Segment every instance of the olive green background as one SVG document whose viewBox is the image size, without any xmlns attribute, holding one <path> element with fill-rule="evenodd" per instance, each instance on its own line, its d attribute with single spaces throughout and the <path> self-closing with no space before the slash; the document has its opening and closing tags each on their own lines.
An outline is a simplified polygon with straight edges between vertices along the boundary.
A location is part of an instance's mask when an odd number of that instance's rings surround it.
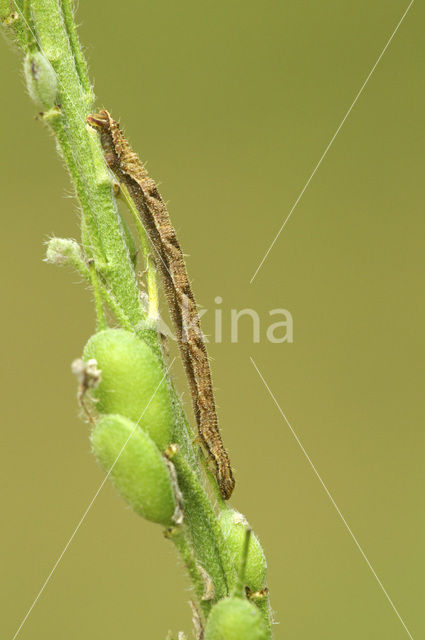
<svg viewBox="0 0 425 640">
<path fill-rule="evenodd" d="M 235 0 L 121 3 L 100 0 L 81 4 L 78 18 L 99 102 L 117 117 L 163 191 L 183 246 L 199 303 L 208 309 L 202 326 L 212 334 L 216 295 L 222 297 L 224 343 L 209 345 L 222 429 L 238 480 L 232 504 L 248 516 L 267 552 L 276 639 L 404 639 L 407 634 L 252 365 L 253 357 L 415 640 L 424 637 L 425 562 L 423 392 L 425 94 L 425 7 L 416 1 L 252 285 L 252 275 L 407 6 L 407 1 L 244 2 Z M 2 491 L 0 636 L 11 638 L 104 477 L 90 453 L 87 425 L 79 420 L 71 364 L 95 328 L 90 294 L 74 273 L 42 263 L 47 236 L 78 237 L 78 209 L 62 164 L 25 91 L 19 57 L 5 40 L 1 41 L 1 210 L 2 380 L 1 481 Z M 19 635 L 22 640 L 93 638 L 164 639 L 168 630 L 185 629 L 191 638 L 188 582 L 160 528 L 133 515 L 109 485 L 102 490 Z M 265 334 L 273 308 L 288 308 L 294 319 L 294 344 L 268 344 Z M 230 343 L 230 309 L 254 308 L 261 316 L 261 342 L 253 345 L 249 318 L 242 319 L 239 343 Z"/>
</svg>

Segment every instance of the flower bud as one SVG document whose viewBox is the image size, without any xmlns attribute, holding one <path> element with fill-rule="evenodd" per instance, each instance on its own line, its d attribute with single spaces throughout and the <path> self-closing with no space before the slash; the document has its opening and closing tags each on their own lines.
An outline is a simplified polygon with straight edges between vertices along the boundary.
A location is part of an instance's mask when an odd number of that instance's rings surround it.
<svg viewBox="0 0 425 640">
<path fill-rule="evenodd" d="M 62 238 L 53 237 L 48 241 L 45 261 L 51 264 L 55 264 L 60 265 L 69 264 L 73 265 L 83 263 L 83 257 L 81 249 L 79 245 L 75 240 Z"/>
<path fill-rule="evenodd" d="M 174 419 L 173 408 L 167 381 L 164 375 L 163 366 L 149 346 L 130 332 L 120 329 L 108 329 L 91 336 L 84 350 L 83 360 L 95 359 L 101 372 L 101 381 L 97 388 L 91 391 L 91 395 L 96 399 L 96 409 L 103 414 L 115 413 L 125 416 L 145 429 L 149 435 L 162 451 L 171 443 Z"/>
<path fill-rule="evenodd" d="M 243 515 L 232 509 L 226 509 L 220 513 L 219 520 L 225 539 L 232 554 L 237 572 L 240 567 L 248 523 Z M 256 535 L 252 531 L 250 539 L 245 573 L 244 584 L 253 592 L 260 591 L 265 586 L 265 582 L 267 565 L 264 552 Z"/>
<path fill-rule="evenodd" d="M 24 61 L 24 70 L 28 91 L 31 97 L 37 105 L 41 105 L 45 109 L 51 108 L 55 104 L 57 97 L 57 81 L 55 72 L 51 64 L 47 59 L 40 51 L 27 54 Z"/>
<path fill-rule="evenodd" d="M 245 599 L 234 597 L 221 600 L 212 609 L 208 619 L 205 631 L 205 640 L 268 640 L 270 636 L 268 632 L 262 616 L 258 608 L 254 605 Z"/>
<path fill-rule="evenodd" d="M 91 435 L 91 440 L 94 454 L 105 471 L 110 474 L 112 480 L 117 490 L 133 509 L 136 513 L 149 520 L 169 527 L 173 525 L 173 516 L 176 505 L 169 472 L 160 451 L 145 431 L 123 416 L 115 415 L 106 415 L 101 418 L 95 426 Z"/>
</svg>

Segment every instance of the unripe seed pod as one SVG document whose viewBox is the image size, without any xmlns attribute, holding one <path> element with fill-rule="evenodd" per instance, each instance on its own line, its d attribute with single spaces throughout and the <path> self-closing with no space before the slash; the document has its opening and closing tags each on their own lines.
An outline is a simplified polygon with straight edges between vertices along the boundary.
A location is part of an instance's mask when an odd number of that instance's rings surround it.
<svg viewBox="0 0 425 640">
<path fill-rule="evenodd" d="M 85 347 L 83 357 L 85 361 L 95 359 L 101 372 L 101 383 L 91 393 L 96 400 L 96 408 L 100 413 L 107 414 L 111 413 L 123 415 L 144 428 L 162 451 L 171 443 L 174 417 L 172 403 L 168 386 L 161 363 L 147 344 L 130 332 L 120 329 L 107 329 L 92 336 Z"/>
<path fill-rule="evenodd" d="M 212 609 L 208 619 L 205 631 L 205 640 L 268 640 L 270 636 L 268 632 L 262 616 L 258 608 L 254 605 L 245 599 L 234 597 L 221 600 Z"/>
<path fill-rule="evenodd" d="M 51 108 L 55 105 L 57 97 L 57 81 L 55 72 L 52 66 L 45 56 L 39 51 L 27 54 L 24 61 L 24 73 L 29 94 L 36 104 L 41 106 L 45 109 Z"/>
<path fill-rule="evenodd" d="M 243 515 L 232 509 L 227 509 L 220 512 L 219 520 L 225 539 L 232 554 L 237 572 L 240 567 L 248 523 Z M 266 575 L 267 564 L 265 555 L 257 536 L 252 532 L 250 538 L 248 554 L 246 566 L 244 584 L 253 592 L 257 592 L 264 588 Z"/>
<path fill-rule="evenodd" d="M 168 469 L 158 448 L 145 431 L 125 417 L 117 415 L 105 415 L 96 424 L 91 435 L 91 440 L 94 454 L 105 471 L 110 473 L 111 478 L 117 490 L 133 509 L 136 513 L 149 520 L 169 527 L 173 525 L 173 516 L 176 505 L 170 477 Z"/>
</svg>

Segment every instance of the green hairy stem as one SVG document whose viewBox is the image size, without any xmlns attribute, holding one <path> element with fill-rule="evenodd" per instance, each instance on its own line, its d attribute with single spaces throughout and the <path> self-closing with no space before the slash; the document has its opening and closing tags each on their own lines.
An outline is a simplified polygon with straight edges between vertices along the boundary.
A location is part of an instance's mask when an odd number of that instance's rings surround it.
<svg viewBox="0 0 425 640">
<path fill-rule="evenodd" d="M 39 118 L 54 134 L 59 152 L 68 170 L 81 210 L 81 240 L 53 238 L 47 244 L 46 262 L 71 266 L 92 287 L 98 330 L 88 341 L 81 358 L 72 363 L 78 379 L 78 397 L 82 412 L 92 425 L 91 441 L 94 454 L 126 502 L 140 515 L 165 527 L 165 534 L 180 554 L 194 587 L 195 632 L 196 638 L 239 640 L 271 640 L 272 619 L 265 579 L 266 563 L 263 550 L 244 517 L 223 502 L 212 475 L 190 429 L 178 395 L 171 380 L 162 337 L 157 328 L 159 314 L 156 272 L 145 231 L 129 194 L 123 187 L 117 189 L 105 161 L 97 132 L 87 124 L 87 116 L 94 112 L 94 93 L 79 42 L 71 0 L 0 0 L 0 22 L 4 31 L 24 54 L 24 71 L 29 93 L 41 112 Z M 117 206 L 117 195 L 126 204 L 137 242 Z M 144 261 L 142 277 L 136 270 L 139 257 Z M 139 290 L 139 277 L 145 278 L 146 293 Z"/>
</svg>

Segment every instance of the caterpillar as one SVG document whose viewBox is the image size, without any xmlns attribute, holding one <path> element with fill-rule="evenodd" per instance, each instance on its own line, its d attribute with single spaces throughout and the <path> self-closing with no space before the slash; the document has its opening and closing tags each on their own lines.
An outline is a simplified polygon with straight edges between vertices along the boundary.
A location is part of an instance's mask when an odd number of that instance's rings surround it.
<svg viewBox="0 0 425 640">
<path fill-rule="evenodd" d="M 88 123 L 100 132 L 100 139 L 106 162 L 120 183 L 125 185 L 138 211 L 152 247 L 159 258 L 156 262 L 162 276 L 164 290 L 175 330 L 181 356 L 188 380 L 199 436 L 215 466 L 215 473 L 221 496 L 226 500 L 231 497 L 235 484 L 228 454 L 224 447 L 218 425 L 210 368 L 204 339 L 201 331 L 198 311 L 188 276 L 182 251 L 165 204 L 154 181 L 149 175 L 135 152 L 131 149 L 118 124 L 105 109 L 87 117 Z"/>
</svg>

